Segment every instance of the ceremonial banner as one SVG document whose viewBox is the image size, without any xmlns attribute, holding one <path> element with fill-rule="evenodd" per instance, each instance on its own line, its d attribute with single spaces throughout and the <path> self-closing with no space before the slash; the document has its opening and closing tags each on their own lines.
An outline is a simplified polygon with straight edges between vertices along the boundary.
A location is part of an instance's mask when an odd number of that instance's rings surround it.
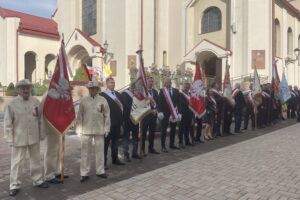
<svg viewBox="0 0 300 200">
<path fill-rule="evenodd" d="M 50 82 L 49 89 L 45 100 L 43 113 L 47 121 L 54 129 L 58 134 L 64 135 L 75 119 L 75 113 L 70 87 L 68 73 L 67 63 L 68 63 L 66 55 L 65 50 L 64 42 L 62 40 L 61 46 L 54 73 Z"/>
<path fill-rule="evenodd" d="M 103 77 L 106 78 L 107 78 L 112 75 L 112 72 L 109 66 L 105 64 L 103 66 Z"/>
<path fill-rule="evenodd" d="M 194 113 L 196 117 L 201 118 L 205 113 L 206 112 L 204 98 L 205 100 L 205 92 L 203 88 L 203 84 L 202 80 L 200 64 L 197 61 L 196 64 L 196 70 L 193 83 L 192 82 L 191 91 L 191 95 L 189 103 L 189 107 Z"/>
<path fill-rule="evenodd" d="M 262 92 L 260 82 L 259 76 L 256 67 L 254 70 L 254 81 L 253 90 L 253 94 L 254 96 L 261 93 Z"/>
<path fill-rule="evenodd" d="M 91 81 L 92 79 L 92 74 L 91 76 L 87 67 L 87 65 L 83 64 L 81 68 L 82 68 L 83 73 L 86 79 L 86 81 Z"/>
<path fill-rule="evenodd" d="M 279 88 L 279 98 L 282 104 L 283 104 L 288 101 L 291 97 L 291 93 L 289 87 L 288 88 L 288 83 L 286 78 L 285 73 L 283 73 L 281 83 L 280 81 Z"/>
<path fill-rule="evenodd" d="M 150 100 L 148 96 L 148 93 L 146 83 L 146 78 L 144 68 L 144 62 L 142 54 L 142 50 L 138 50 L 137 53 L 139 57 L 139 64 L 140 62 L 137 78 L 135 82 L 135 86 L 133 95 L 133 99 L 131 111 L 130 116 L 132 123 L 136 125 L 147 115 L 152 112 L 151 111 Z"/>
<path fill-rule="evenodd" d="M 232 96 L 232 88 L 230 78 L 230 74 L 229 70 L 230 66 L 228 64 L 226 67 L 226 71 L 224 79 L 223 88 L 223 95 L 225 98 L 229 103 L 233 108 L 235 104 L 235 101 Z"/>
<path fill-rule="evenodd" d="M 276 60 L 273 64 L 272 73 L 272 86 L 274 93 L 275 98 L 279 98 L 279 88 L 280 80 L 278 74 Z"/>
</svg>

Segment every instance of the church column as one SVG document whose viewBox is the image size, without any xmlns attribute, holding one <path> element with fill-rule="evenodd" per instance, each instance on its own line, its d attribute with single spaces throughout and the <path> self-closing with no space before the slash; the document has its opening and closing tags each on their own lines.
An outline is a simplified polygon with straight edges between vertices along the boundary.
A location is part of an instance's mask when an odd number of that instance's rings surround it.
<svg viewBox="0 0 300 200">
<path fill-rule="evenodd" d="M 33 81 L 36 82 L 42 83 L 43 79 L 44 81 L 45 67 L 45 58 L 44 56 L 36 55 L 35 60 L 36 58 L 36 68 L 33 76 Z"/>
</svg>

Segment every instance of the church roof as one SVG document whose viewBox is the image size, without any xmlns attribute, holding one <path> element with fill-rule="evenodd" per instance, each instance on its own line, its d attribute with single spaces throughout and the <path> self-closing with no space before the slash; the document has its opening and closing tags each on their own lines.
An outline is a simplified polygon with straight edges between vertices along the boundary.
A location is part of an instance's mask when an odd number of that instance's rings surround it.
<svg viewBox="0 0 300 200">
<path fill-rule="evenodd" d="M 3 18 L 9 17 L 13 17 L 20 18 L 19 31 L 19 32 L 28 34 L 57 39 L 61 38 L 60 37 L 57 26 L 57 23 L 53 20 L 48 18 L 40 17 L 11 10 L 3 8 L 0 7 L 0 16 Z"/>
</svg>

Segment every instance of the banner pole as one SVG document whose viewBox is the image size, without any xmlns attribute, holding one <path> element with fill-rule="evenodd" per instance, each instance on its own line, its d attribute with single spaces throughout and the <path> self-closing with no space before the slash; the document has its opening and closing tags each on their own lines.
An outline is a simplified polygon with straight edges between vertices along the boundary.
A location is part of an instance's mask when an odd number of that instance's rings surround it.
<svg viewBox="0 0 300 200">
<path fill-rule="evenodd" d="M 143 124 L 140 122 L 139 123 L 139 137 L 140 135 L 139 140 L 139 153 L 141 158 L 141 162 L 143 160 L 144 156 L 144 152 L 142 152 L 142 144 L 143 140 L 142 129 L 141 125 Z"/>
<path fill-rule="evenodd" d="M 63 184 L 64 181 L 64 160 L 65 146 L 65 137 L 63 134 L 61 142 L 61 180 Z"/>
</svg>

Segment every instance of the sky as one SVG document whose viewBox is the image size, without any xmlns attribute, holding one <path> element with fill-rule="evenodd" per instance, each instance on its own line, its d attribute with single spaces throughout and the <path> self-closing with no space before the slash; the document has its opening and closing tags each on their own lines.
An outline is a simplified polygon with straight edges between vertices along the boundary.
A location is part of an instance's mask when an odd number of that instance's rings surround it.
<svg viewBox="0 0 300 200">
<path fill-rule="evenodd" d="M 56 9 L 56 4 L 57 0 L 0 0 L 0 7 L 2 7 L 8 9 L 14 10 L 25 13 L 38 16 L 50 18 L 53 13 Z"/>
</svg>

